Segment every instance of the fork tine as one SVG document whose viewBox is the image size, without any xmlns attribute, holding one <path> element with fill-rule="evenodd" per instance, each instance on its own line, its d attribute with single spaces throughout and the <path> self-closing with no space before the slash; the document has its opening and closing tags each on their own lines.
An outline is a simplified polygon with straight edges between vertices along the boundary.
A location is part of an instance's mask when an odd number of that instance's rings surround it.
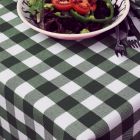
<svg viewBox="0 0 140 140">
<path fill-rule="evenodd" d="M 138 49 L 139 47 L 138 42 L 139 41 L 135 40 L 135 44 Z"/>
<path fill-rule="evenodd" d="M 118 58 L 119 57 L 120 51 L 121 50 L 116 50 L 116 54 Z"/>
<path fill-rule="evenodd" d="M 132 40 L 133 44 L 136 48 L 138 48 L 137 41 L 138 40 Z"/>
<path fill-rule="evenodd" d="M 134 47 L 132 48 L 136 48 L 136 44 L 134 40 L 131 40 L 131 44 L 132 43 L 131 45 Z"/>
<path fill-rule="evenodd" d="M 125 54 L 125 50 L 120 50 L 121 57 L 122 56 L 126 55 Z"/>
<path fill-rule="evenodd" d="M 135 45 L 138 49 L 140 46 L 140 44 L 138 40 L 133 40 L 135 41 Z"/>
<path fill-rule="evenodd" d="M 136 40 L 137 48 L 139 48 L 140 46 L 140 44 L 138 40 Z"/>
<path fill-rule="evenodd" d="M 140 43 L 138 39 L 137 42 L 137 43 L 140 48 Z"/>
<path fill-rule="evenodd" d="M 123 56 L 123 51 L 120 51 L 121 56 Z"/>
<path fill-rule="evenodd" d="M 126 48 L 125 50 L 117 50 L 116 48 L 115 53 L 118 58 L 120 54 L 120 56 L 126 56 L 127 54 Z"/>
<path fill-rule="evenodd" d="M 131 42 L 130 40 L 127 40 L 127 45 L 128 43 L 130 48 L 131 47 L 132 49 Z"/>
<path fill-rule="evenodd" d="M 135 39 L 132 40 L 133 46 L 135 46 L 136 49 L 138 47 L 137 42 Z"/>
<path fill-rule="evenodd" d="M 115 53 L 118 58 L 118 51 L 115 50 Z"/>
<path fill-rule="evenodd" d="M 131 48 L 135 48 L 135 46 L 133 42 L 133 40 L 131 40 L 129 41 Z"/>
</svg>

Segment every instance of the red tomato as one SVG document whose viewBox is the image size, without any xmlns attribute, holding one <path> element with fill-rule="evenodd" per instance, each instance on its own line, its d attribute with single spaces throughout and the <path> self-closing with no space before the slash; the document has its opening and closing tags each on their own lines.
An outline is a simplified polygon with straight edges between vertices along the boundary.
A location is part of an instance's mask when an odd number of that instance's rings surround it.
<svg viewBox="0 0 140 140">
<path fill-rule="evenodd" d="M 71 2 L 68 0 L 52 0 L 52 4 L 54 5 L 56 9 L 63 11 L 67 11 L 71 9 L 72 7 Z"/>
<path fill-rule="evenodd" d="M 91 11 L 95 11 L 97 6 L 96 4 L 92 4 L 94 5 L 90 5 L 90 9 Z"/>
<path fill-rule="evenodd" d="M 97 0 L 88 0 L 90 6 L 90 10 L 93 11 L 95 11 L 97 6 L 96 3 Z"/>
<path fill-rule="evenodd" d="M 90 6 L 87 0 L 71 0 L 72 5 L 73 9 L 79 13 L 79 14 L 83 14 L 83 15 L 87 14 L 90 10 Z"/>
</svg>

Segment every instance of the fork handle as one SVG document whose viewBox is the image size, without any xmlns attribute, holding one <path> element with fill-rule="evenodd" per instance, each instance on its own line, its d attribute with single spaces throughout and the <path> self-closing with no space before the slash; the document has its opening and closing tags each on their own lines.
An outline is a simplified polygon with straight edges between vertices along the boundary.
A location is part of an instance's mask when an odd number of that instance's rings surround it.
<svg viewBox="0 0 140 140">
<path fill-rule="evenodd" d="M 128 18 L 128 22 L 131 29 L 131 32 L 135 35 L 138 40 L 140 40 L 140 34 L 136 27 L 135 26 L 131 18 L 131 15 L 129 13 Z"/>
<path fill-rule="evenodd" d="M 120 32 L 119 25 L 115 27 L 116 35 L 117 43 L 120 43 Z"/>
<path fill-rule="evenodd" d="M 128 21 L 127 16 L 124 20 L 126 28 L 126 33 L 128 37 L 129 25 Z"/>
</svg>

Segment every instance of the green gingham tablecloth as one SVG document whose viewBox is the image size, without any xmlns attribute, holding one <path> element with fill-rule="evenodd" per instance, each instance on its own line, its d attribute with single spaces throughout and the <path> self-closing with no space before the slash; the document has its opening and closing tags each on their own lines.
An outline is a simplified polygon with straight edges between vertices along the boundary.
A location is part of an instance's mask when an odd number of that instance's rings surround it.
<svg viewBox="0 0 140 140">
<path fill-rule="evenodd" d="M 112 48 L 114 47 L 116 41 L 114 37 L 108 33 L 101 35 L 97 37 L 79 41 L 66 41 L 50 38 L 42 34 L 35 32 L 23 23 L 21 21 L 17 15 L 16 8 L 16 1 L 8 0 L 0 0 L 0 135 L 0 139 L 13 140 L 29 140 L 27 139 L 36 140 L 91 140 L 140 140 L 140 55 L 140 48 L 132 49 L 127 47 L 128 57 L 116 57 Z"/>
</svg>

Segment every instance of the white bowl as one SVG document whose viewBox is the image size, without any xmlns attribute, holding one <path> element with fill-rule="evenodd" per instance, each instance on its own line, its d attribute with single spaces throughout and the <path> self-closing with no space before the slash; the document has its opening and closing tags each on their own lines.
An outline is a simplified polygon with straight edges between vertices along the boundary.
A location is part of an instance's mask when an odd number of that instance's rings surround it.
<svg viewBox="0 0 140 140">
<path fill-rule="evenodd" d="M 17 5 L 17 10 L 18 14 L 22 21 L 28 25 L 33 29 L 48 36 L 60 39 L 71 40 L 79 40 L 92 37 L 96 36 L 113 28 L 119 24 L 124 20 L 128 13 L 130 8 L 130 4 L 129 0 L 118 0 L 117 3 L 118 6 L 122 5 L 121 6 L 119 9 L 119 11 L 120 11 L 117 18 L 109 25 L 99 30 L 87 33 L 81 34 L 63 34 L 51 32 L 43 30 L 31 24 L 25 17 L 29 17 L 29 14 L 24 12 L 22 9 L 27 10 L 30 8 L 27 5 L 23 4 L 23 1 L 28 1 L 26 0 L 18 0 Z M 111 1 L 113 5 L 116 1 L 117 0 L 111 0 Z"/>
</svg>

